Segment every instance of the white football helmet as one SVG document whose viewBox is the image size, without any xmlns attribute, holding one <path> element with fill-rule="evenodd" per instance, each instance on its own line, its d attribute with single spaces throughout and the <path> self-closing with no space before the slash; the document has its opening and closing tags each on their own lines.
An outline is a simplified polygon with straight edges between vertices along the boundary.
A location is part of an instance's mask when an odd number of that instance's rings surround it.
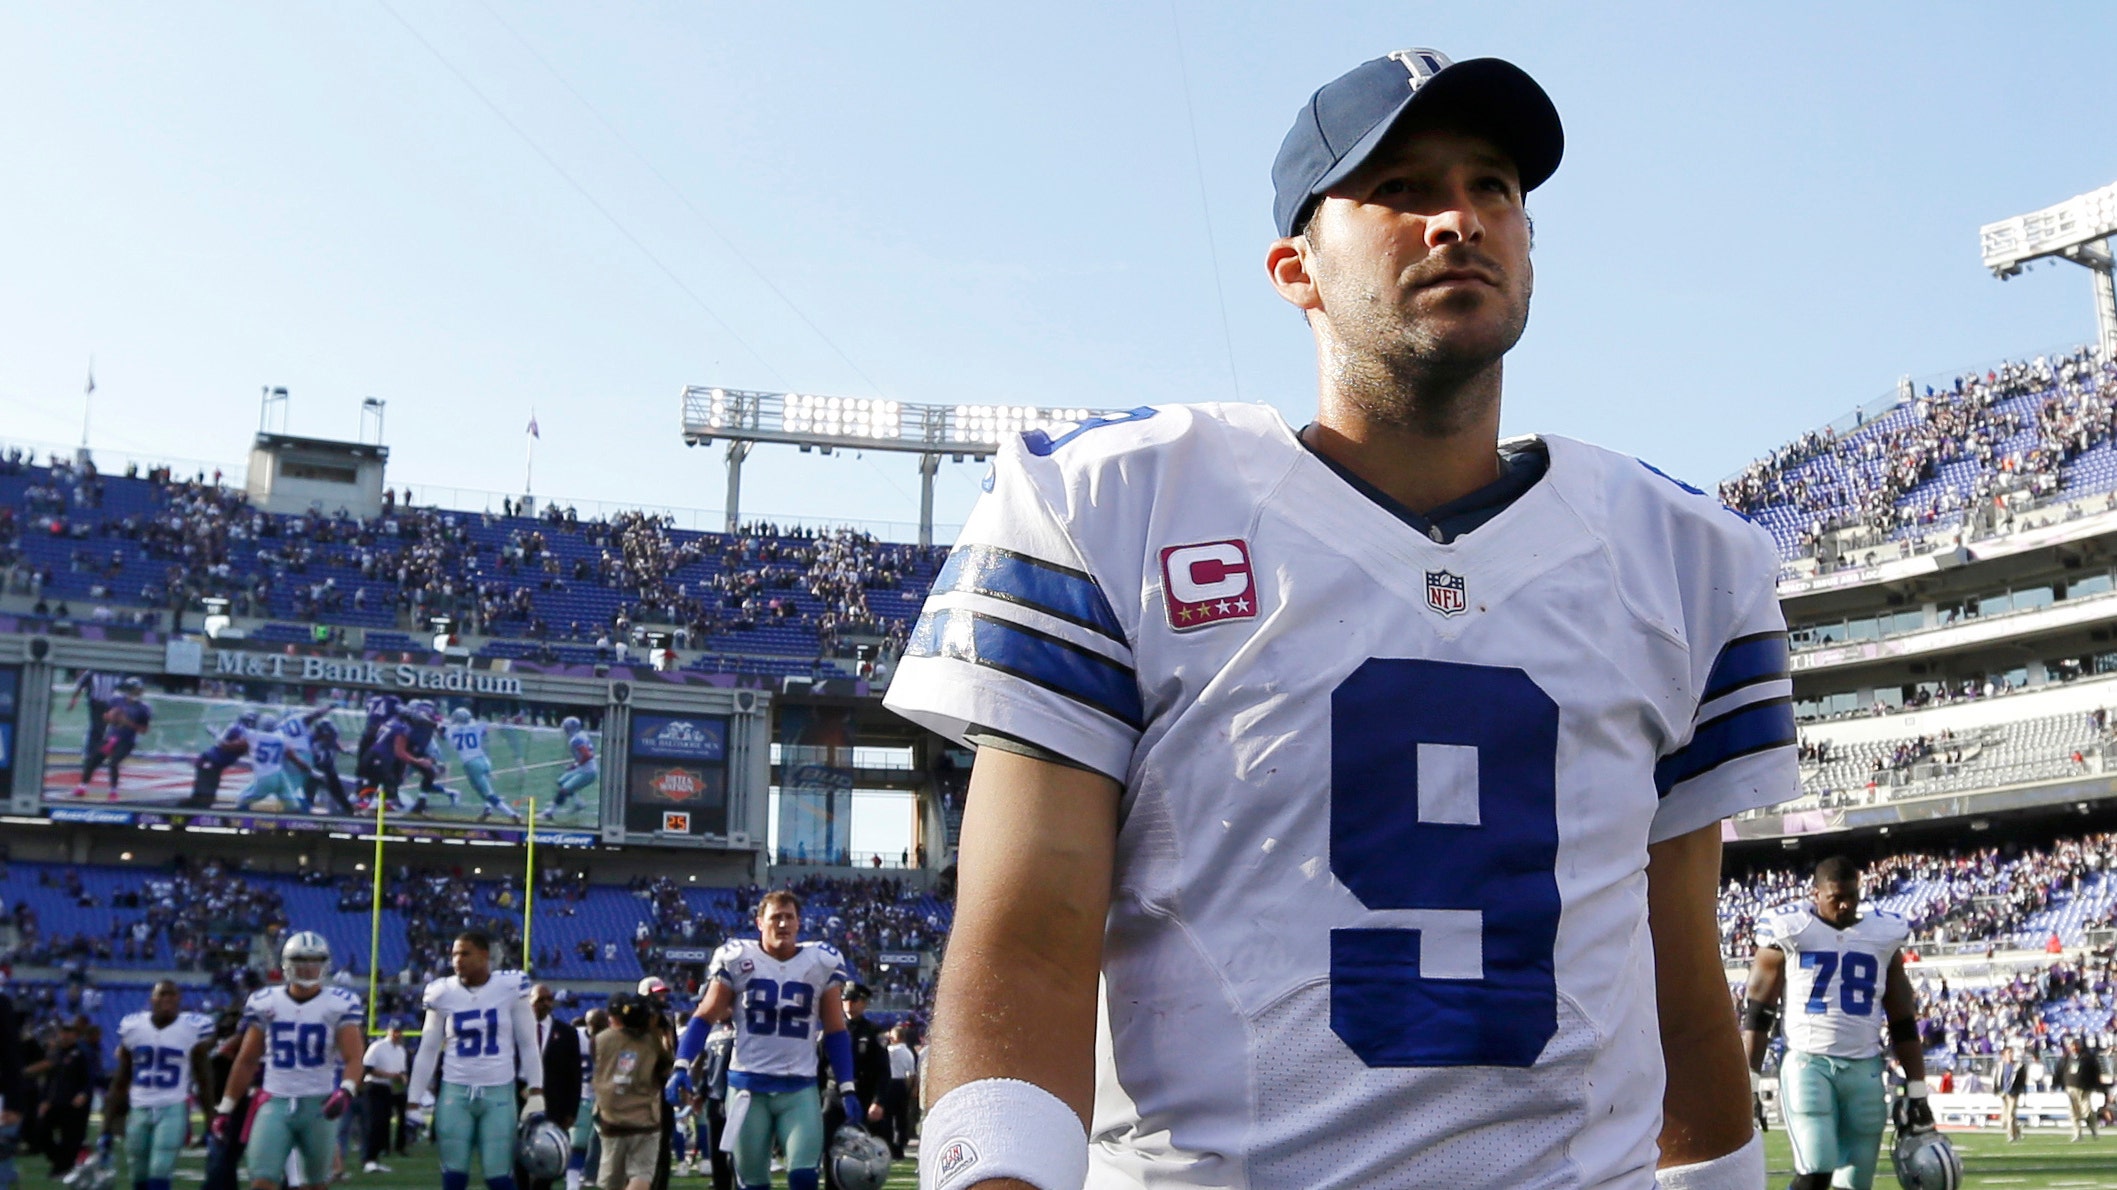
<svg viewBox="0 0 2117 1190">
<path fill-rule="evenodd" d="M 838 1129 L 829 1146 L 828 1160 L 837 1185 L 844 1190 L 881 1190 L 890 1175 L 891 1153 L 886 1144 L 856 1123 L 850 1123 Z"/>
<path fill-rule="evenodd" d="M 469 725 L 473 719 L 473 715 L 470 708 L 460 706 L 453 709 L 450 713 L 450 720 L 457 725 Z"/>
<path fill-rule="evenodd" d="M 1903 1190 L 1956 1190 L 1962 1184 L 1962 1167 L 1960 1159 L 1947 1139 L 1935 1130 L 1900 1135 L 1891 1151 L 1895 1173 Z"/>
<path fill-rule="evenodd" d="M 562 719 L 559 728 L 561 732 L 569 737 L 580 732 L 583 727 L 582 721 L 576 717 L 569 716 Z"/>
<path fill-rule="evenodd" d="M 328 976 L 331 964 L 331 952 L 328 942 L 321 934 L 311 931 L 300 931 L 289 937 L 282 947 L 281 964 L 288 984 L 298 987 L 320 987 Z"/>
</svg>

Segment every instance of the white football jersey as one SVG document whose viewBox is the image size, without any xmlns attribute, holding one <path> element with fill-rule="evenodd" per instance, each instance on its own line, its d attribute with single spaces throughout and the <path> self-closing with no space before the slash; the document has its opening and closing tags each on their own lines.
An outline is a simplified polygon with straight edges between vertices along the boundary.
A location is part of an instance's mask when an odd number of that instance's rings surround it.
<svg viewBox="0 0 2117 1190">
<path fill-rule="evenodd" d="M 277 774 L 282 770 L 288 746 L 287 738 L 277 730 L 267 732 L 254 728 L 245 728 L 242 733 L 249 746 L 248 754 L 250 767 L 254 775 L 261 777 Z"/>
<path fill-rule="evenodd" d="M 1170 406 L 1018 435 L 1003 445 L 980 501 L 933 589 L 886 699 L 896 711 L 951 738 L 1022 742 L 1108 775 L 1123 785 L 1115 883 L 1105 942 L 1103 1018 L 1088 1186 L 1652 1186 L 1664 1080 L 1645 907 L 1647 847 L 1798 792 L 1785 635 L 1773 585 L 1779 564 L 1766 535 L 1707 497 L 1628 457 L 1550 437 L 1546 474 L 1488 522 L 1448 543 L 1436 542 L 1307 450 L 1277 413 L 1264 406 Z"/>
<path fill-rule="evenodd" d="M 529 999 L 532 983 L 522 971 L 493 969 L 484 984 L 467 988 L 454 974 L 432 981 L 424 992 L 423 1008 L 439 1013 L 443 1023 L 442 1080 L 471 1088 L 515 1084 L 518 1070 L 514 1029 L 515 1004 Z"/>
<path fill-rule="evenodd" d="M 296 1000 L 285 985 L 277 985 L 254 992 L 245 1005 L 244 1028 L 255 1026 L 264 1032 L 264 1091 L 279 1098 L 325 1096 L 337 1088 L 341 1058 L 337 1038 L 342 1025 L 363 1025 L 362 1002 L 355 992 L 328 984 L 307 1000 Z"/>
<path fill-rule="evenodd" d="M 1759 943 L 1775 947 L 1785 954 L 1785 988 L 1782 1017 L 1788 1047 L 1800 1052 L 1846 1058 L 1868 1058 L 1884 1052 L 1887 1021 L 1882 998 L 1891 961 L 1910 936 L 1910 924 L 1898 914 L 1873 910 L 1845 930 L 1835 929 L 1804 907 L 1774 913 L 1761 924 Z"/>
<path fill-rule="evenodd" d="M 461 761 L 486 758 L 487 725 L 481 722 L 475 721 L 465 724 L 447 723 L 444 728 L 447 739 Z"/>
<path fill-rule="evenodd" d="M 285 744 L 287 752 L 305 761 L 309 760 L 313 753 L 311 734 L 311 725 L 298 714 L 290 714 L 280 720 L 279 733 Z"/>
<path fill-rule="evenodd" d="M 596 760 L 595 741 L 586 730 L 576 733 L 568 739 L 569 761 L 576 767 L 587 767 L 595 764 Z"/>
<path fill-rule="evenodd" d="M 197 1013 L 181 1012 L 166 1026 L 156 1026 L 149 1011 L 139 1011 L 123 1017 L 118 1028 L 119 1045 L 131 1055 L 130 1105 L 138 1109 L 185 1103 L 195 1088 L 191 1055 L 199 1044 L 214 1037 L 213 1018 Z"/>
<path fill-rule="evenodd" d="M 757 1091 L 783 1091 L 814 1084 L 817 1074 L 817 1044 L 823 1028 L 816 1007 L 827 989 L 848 979 L 842 954 L 823 942 L 801 942 L 792 958 L 783 961 L 768 955 L 759 939 L 728 940 L 714 955 L 707 977 L 726 981 L 735 991 L 736 1042 L 731 1067 L 731 1086 Z"/>
</svg>

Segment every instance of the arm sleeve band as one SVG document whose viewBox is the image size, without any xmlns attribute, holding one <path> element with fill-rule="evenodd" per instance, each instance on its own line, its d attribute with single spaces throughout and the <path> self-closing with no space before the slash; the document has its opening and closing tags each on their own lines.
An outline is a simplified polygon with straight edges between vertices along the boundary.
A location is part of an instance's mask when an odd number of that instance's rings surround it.
<svg viewBox="0 0 2117 1190">
<path fill-rule="evenodd" d="M 1889 1041 L 1893 1044 L 1914 1043 L 1919 1041 L 1919 1028 L 1917 1019 L 1909 1017 L 1891 1021 L 1888 1028 Z"/>
<path fill-rule="evenodd" d="M 426 1014 L 420 1042 L 411 1073 L 408 1097 L 411 1104 L 423 1104 L 432 1100 L 432 1082 L 439 1062 L 443 1039 L 443 1022 L 439 1012 L 429 1008 Z"/>
<path fill-rule="evenodd" d="M 841 1030 L 824 1034 L 823 1047 L 831 1068 L 834 1081 L 842 1087 L 854 1081 L 853 1046 L 849 1032 Z"/>
<path fill-rule="evenodd" d="M 513 1027 L 519 1076 L 531 1093 L 541 1092 L 544 1077 L 543 1057 L 537 1045 L 537 1031 L 534 1011 L 527 996 L 516 998 L 512 1009 Z"/>
<path fill-rule="evenodd" d="M 1767 1001 L 1746 1000 L 1743 1015 L 1743 1027 L 1747 1031 L 1769 1034 L 1776 1025 L 1779 1015 L 1778 1010 Z"/>
<path fill-rule="evenodd" d="M 920 1190 L 958 1190 L 991 1180 L 1013 1178 L 1042 1190 L 1078 1190 L 1088 1174 L 1088 1139 L 1080 1118 L 1062 1101 L 1041 1087 L 1021 1080 L 993 1078 L 968 1082 L 946 1093 L 929 1108 L 923 1121 L 919 1178 Z M 1760 1148 L 1756 1176 L 1749 1190 L 1764 1183 Z"/>
<path fill-rule="evenodd" d="M 1766 1184 L 1766 1172 L 1761 1139 L 1754 1131 L 1749 1141 L 1732 1153 L 1703 1162 L 1662 1168 L 1656 1171 L 1655 1178 L 1658 1190 L 1752 1190 Z"/>
<path fill-rule="evenodd" d="M 690 1066 L 703 1054 L 712 1026 L 702 1017 L 694 1015 L 690 1017 L 680 1037 L 676 1053 L 677 1065 Z"/>
</svg>

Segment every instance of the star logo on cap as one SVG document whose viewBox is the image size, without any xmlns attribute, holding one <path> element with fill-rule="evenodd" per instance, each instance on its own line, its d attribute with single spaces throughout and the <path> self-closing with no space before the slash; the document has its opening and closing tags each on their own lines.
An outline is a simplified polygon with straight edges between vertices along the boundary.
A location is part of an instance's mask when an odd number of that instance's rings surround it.
<svg viewBox="0 0 2117 1190">
<path fill-rule="evenodd" d="M 1410 76 L 1410 87 L 1415 92 L 1427 81 L 1452 64 L 1451 59 L 1437 50 L 1426 48 L 1412 48 L 1394 52 L 1388 55 L 1389 59 L 1405 67 Z"/>
</svg>

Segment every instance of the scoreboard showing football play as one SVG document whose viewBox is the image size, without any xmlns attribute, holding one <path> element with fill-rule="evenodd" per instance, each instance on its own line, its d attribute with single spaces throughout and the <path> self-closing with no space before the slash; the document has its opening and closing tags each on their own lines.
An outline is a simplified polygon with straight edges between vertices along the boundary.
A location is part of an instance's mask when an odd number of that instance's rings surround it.
<svg viewBox="0 0 2117 1190">
<path fill-rule="evenodd" d="M 766 838 L 771 692 L 642 667 L 499 666 L 440 655 L 246 647 L 228 642 L 37 639 L 0 634 L 0 810 L 82 825 L 229 832 L 326 832 L 355 838 L 373 834 L 461 841 L 520 842 L 533 819 L 540 845 L 638 845 L 755 852 Z"/>
</svg>

